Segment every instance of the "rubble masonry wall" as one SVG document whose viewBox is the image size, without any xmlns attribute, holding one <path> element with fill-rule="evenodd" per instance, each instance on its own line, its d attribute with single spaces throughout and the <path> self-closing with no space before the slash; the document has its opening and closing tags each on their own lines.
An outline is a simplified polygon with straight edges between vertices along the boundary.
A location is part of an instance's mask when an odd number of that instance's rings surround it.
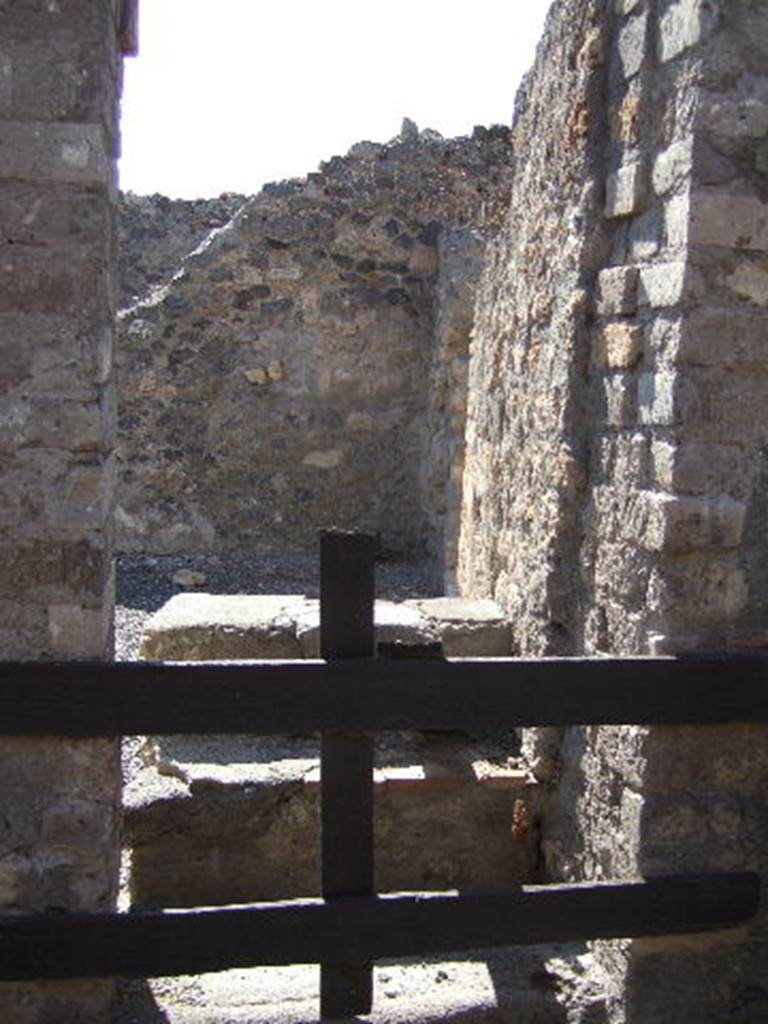
<svg viewBox="0 0 768 1024">
<path fill-rule="evenodd" d="M 664 654 L 700 649 L 757 649 L 765 647 L 765 511 L 766 505 L 768 226 L 768 12 L 762 3 L 695 0 L 561 0 L 553 6 L 534 70 L 520 93 L 512 141 L 517 160 L 507 227 L 494 244 L 480 284 L 471 362 L 459 577 L 466 592 L 493 597 L 511 613 L 523 654 Z M 525 742 L 532 769 L 552 787 L 542 826 L 543 852 L 552 877 L 595 879 L 679 871 L 751 869 L 768 875 L 767 730 L 743 726 L 724 728 L 609 728 L 529 731 Z M 760 1020 L 768 1004 L 761 963 L 767 951 L 765 914 L 748 929 L 717 938 L 600 944 L 596 956 L 607 972 L 609 1022 Z"/>
</svg>

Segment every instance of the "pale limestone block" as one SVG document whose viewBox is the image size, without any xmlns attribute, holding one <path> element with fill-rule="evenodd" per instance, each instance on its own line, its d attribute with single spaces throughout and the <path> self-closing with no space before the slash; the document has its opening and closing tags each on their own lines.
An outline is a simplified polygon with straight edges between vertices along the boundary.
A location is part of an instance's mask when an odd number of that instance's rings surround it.
<svg viewBox="0 0 768 1024">
<path fill-rule="evenodd" d="M 630 369 L 635 367 L 641 359 L 643 351 L 643 330 L 641 326 L 622 322 L 608 323 L 600 329 L 596 335 L 594 351 L 594 360 L 597 365 L 609 369 Z"/>
<path fill-rule="evenodd" d="M 243 370 L 243 374 L 250 383 L 259 386 L 266 384 L 268 379 L 267 371 L 262 367 L 257 367 Z"/>
<path fill-rule="evenodd" d="M 637 311 L 637 300 L 639 272 L 637 267 L 615 267 L 600 271 L 597 282 L 597 313 L 602 316 L 617 315 L 631 315 Z"/>
<path fill-rule="evenodd" d="M 302 464 L 308 466 L 321 469 L 331 469 L 337 467 L 342 460 L 342 451 L 339 449 L 330 449 L 328 450 L 310 452 L 302 459 Z"/>
<path fill-rule="evenodd" d="M 187 660 L 191 661 L 223 659 L 296 658 L 302 655 L 296 636 L 295 621 L 306 611 L 307 601 L 302 595 L 215 595 L 195 593 L 186 593 L 174 596 L 149 620 L 141 640 L 141 657 L 153 660 Z"/>
<path fill-rule="evenodd" d="M 768 307 L 768 269 L 749 261 L 744 261 L 739 263 L 733 272 L 724 280 L 728 287 L 740 297 L 762 307 Z"/>
<path fill-rule="evenodd" d="M 665 62 L 675 58 L 689 48 L 701 42 L 715 30 L 719 16 L 711 4 L 706 4 L 699 0 L 676 0 L 661 18 L 659 30 L 658 54 L 660 61 Z"/>
<path fill-rule="evenodd" d="M 664 209 L 665 234 L 667 246 L 673 249 L 685 246 L 688 241 L 690 217 L 690 196 L 686 193 L 671 197 L 665 204 Z"/>
<path fill-rule="evenodd" d="M 615 373 L 605 377 L 602 383 L 605 406 L 605 419 L 607 424 L 614 427 L 623 428 L 635 425 L 637 418 L 637 389 L 634 375 L 627 373 Z"/>
<path fill-rule="evenodd" d="M 16 178 L 30 182 L 42 181 L 101 186 L 111 178 L 111 163 L 104 130 L 100 124 L 76 123 L 21 122 L 1 121 L 0 126 L 0 178 Z"/>
<path fill-rule="evenodd" d="M 693 138 L 688 138 L 678 142 L 674 143 L 656 155 L 652 171 L 652 182 L 654 191 L 657 195 L 664 196 L 685 184 L 690 176 L 693 157 Z"/>
<path fill-rule="evenodd" d="M 768 251 L 768 205 L 755 196 L 739 195 L 716 191 L 707 190 L 693 193 L 691 199 L 689 238 L 691 244 L 714 245 L 735 249 L 752 250 L 763 252 Z"/>
<path fill-rule="evenodd" d="M 624 77 L 628 79 L 636 75 L 642 66 L 645 57 L 648 19 L 647 13 L 642 13 L 628 21 L 621 30 L 618 37 L 618 54 Z"/>
<path fill-rule="evenodd" d="M 668 372 L 647 372 L 640 375 L 638 383 L 638 416 L 640 424 L 649 425 L 672 425 L 675 421 L 675 378 L 673 374 Z"/>
<path fill-rule="evenodd" d="M 639 297 L 641 304 L 650 306 L 654 308 L 665 308 L 677 305 L 683 298 L 687 281 L 687 268 L 686 263 L 681 261 L 660 263 L 645 267 L 640 270 Z"/>
<path fill-rule="evenodd" d="M 644 207 L 647 197 L 647 169 L 643 162 L 637 161 L 626 165 L 608 176 L 606 184 L 606 196 L 605 215 L 609 218 L 617 218 L 629 216 L 638 212 Z"/>
</svg>

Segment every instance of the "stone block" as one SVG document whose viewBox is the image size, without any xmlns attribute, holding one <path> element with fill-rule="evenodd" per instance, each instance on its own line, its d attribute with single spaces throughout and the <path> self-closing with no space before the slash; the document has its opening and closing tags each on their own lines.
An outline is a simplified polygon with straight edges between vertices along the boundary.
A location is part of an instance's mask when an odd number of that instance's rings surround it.
<svg viewBox="0 0 768 1024">
<path fill-rule="evenodd" d="M 709 551 L 700 553 L 680 554 L 667 560 L 651 573 L 648 588 L 648 606 L 654 616 L 663 621 L 668 632 L 687 634 L 705 625 L 716 625 L 721 628 L 738 617 L 745 607 L 749 589 L 736 552 L 726 552 L 716 555 Z"/>
<path fill-rule="evenodd" d="M 102 191 L 91 191 L 65 183 L 61 184 L 11 181 L 3 183 L 4 227 L 3 238 L 16 244 L 69 243 L 79 245 L 84 243 L 101 245 L 105 253 L 112 229 L 112 210 L 108 194 Z"/>
<path fill-rule="evenodd" d="M 731 274 L 725 278 L 725 285 L 740 298 L 763 308 L 768 307 L 768 269 L 763 261 L 744 260 L 739 262 Z"/>
<path fill-rule="evenodd" d="M 639 285 L 639 303 L 654 308 L 664 308 L 674 306 L 682 302 L 685 296 L 688 276 L 686 263 L 682 262 L 665 262 L 644 267 L 640 270 Z"/>
<path fill-rule="evenodd" d="M 111 553 L 103 537 L 97 534 L 84 539 L 70 541 L 36 540 L 14 543 L 7 540 L 0 545 L 0 563 L 4 569 L 0 577 L 0 598 L 32 603 L 32 598 L 42 603 L 81 603 L 89 607 L 100 604 L 111 575 Z"/>
<path fill-rule="evenodd" d="M 642 13 L 630 18 L 621 29 L 618 36 L 618 56 L 624 78 L 629 79 L 635 76 L 640 70 L 645 60 L 648 19 L 647 13 Z"/>
<path fill-rule="evenodd" d="M 502 609 L 492 600 L 455 597 L 428 598 L 405 601 L 405 607 L 412 607 L 428 620 L 437 632 L 446 657 L 478 657 L 509 656 L 514 653 L 514 640 L 510 621 Z"/>
<path fill-rule="evenodd" d="M 96 397 L 94 386 L 103 384 L 111 375 L 112 331 L 110 326 L 99 327 L 86 323 L 75 314 L 71 316 L 31 312 L 0 312 L 0 337 L 3 345 L 4 359 L 0 374 L 4 392 L 23 382 L 27 393 L 47 392 L 74 397 Z"/>
<path fill-rule="evenodd" d="M 677 445 L 658 441 L 652 445 L 652 455 L 655 479 L 659 485 L 670 491 L 682 494 L 697 494 L 704 495 L 726 491 L 746 497 L 751 488 L 749 482 L 751 475 L 749 471 L 750 459 L 749 453 L 743 447 L 733 444 L 702 444 L 690 443 Z"/>
<path fill-rule="evenodd" d="M 648 177 L 646 165 L 641 160 L 625 165 L 615 172 L 609 175 L 606 182 L 606 194 L 605 217 L 610 218 L 619 218 L 634 215 L 643 209 L 646 203 L 648 191 Z"/>
<path fill-rule="evenodd" d="M 732 249 L 768 252 L 768 204 L 755 196 L 734 194 L 713 190 L 701 190 L 691 194 L 689 238 L 691 244 L 720 246 Z"/>
<path fill-rule="evenodd" d="M 24 416 L 24 425 L 20 433 L 24 443 L 53 449 L 60 448 L 74 452 L 97 452 L 109 447 L 107 416 L 103 402 L 71 401 L 48 397 L 35 398 L 25 405 L 19 404 L 19 417 Z M 81 478 L 81 490 L 86 482 Z"/>
<path fill-rule="evenodd" d="M 110 324 L 112 317 L 112 298 L 108 276 L 107 253 L 105 246 L 89 246 L 27 247 L 11 245 L 0 245 L 0 313 L 44 314 L 90 319 L 92 323 Z"/>
<path fill-rule="evenodd" d="M 111 156 L 103 128 L 97 124 L 0 121 L 0 179 L 14 179 L 31 182 L 66 183 L 108 188 L 112 178 Z"/>
<path fill-rule="evenodd" d="M 647 211 L 633 218 L 628 225 L 626 239 L 628 260 L 638 263 L 643 263 L 651 260 L 657 255 L 662 246 L 664 229 L 663 211 L 656 205 Z"/>
<path fill-rule="evenodd" d="M 62 658 L 81 658 L 85 657 L 102 658 L 109 652 L 112 629 L 112 609 L 106 606 L 98 608 L 86 607 L 75 604 L 55 604 L 48 607 L 49 636 L 50 634 L 49 648 L 52 656 Z"/>
<path fill-rule="evenodd" d="M 605 423 L 609 426 L 617 428 L 625 428 L 634 426 L 637 421 L 637 384 L 635 376 L 630 373 L 613 373 L 605 376 L 602 383 Z"/>
<path fill-rule="evenodd" d="M 687 442 L 755 444 L 763 435 L 765 400 L 768 387 L 763 367 L 744 367 L 737 370 L 728 368 L 692 366 L 680 376 L 677 391 L 677 405 L 681 430 L 681 440 Z"/>
<path fill-rule="evenodd" d="M 687 192 L 679 195 L 675 195 L 668 199 L 664 206 L 664 223 L 666 244 L 669 249 L 678 249 L 686 245 L 689 239 L 690 223 L 690 198 Z"/>
<path fill-rule="evenodd" d="M 639 272 L 638 268 L 629 266 L 609 268 L 600 272 L 597 282 L 597 298 L 596 302 L 598 314 L 602 316 L 631 315 L 637 311 L 637 301 Z"/>
<path fill-rule="evenodd" d="M 644 544 L 651 550 L 679 553 L 710 548 L 730 549 L 738 547 L 742 541 L 746 509 L 745 504 L 723 495 L 714 498 L 678 496 L 657 493 L 649 495 L 649 522 Z"/>
<path fill-rule="evenodd" d="M 638 383 L 638 417 L 640 423 L 645 425 L 672 426 L 676 421 L 676 379 L 674 373 L 657 371 L 641 373 Z"/>
<path fill-rule="evenodd" d="M 673 143 L 665 149 L 658 153 L 653 163 L 652 176 L 653 189 L 657 195 L 663 196 L 681 189 L 687 185 L 691 177 L 694 147 L 692 138 L 688 138 L 681 141 Z"/>
<path fill-rule="evenodd" d="M 113 63 L 106 59 L 107 40 L 88 39 L 72 35 L 67 39 L 59 37 L 53 44 L 50 36 L 23 41 L 4 40 L 3 58 L 0 62 L 0 119 L 37 122 L 82 122 L 97 123 L 108 118 L 109 106 L 115 101 L 118 84 Z"/>
<path fill-rule="evenodd" d="M 638 325 L 620 321 L 604 325 L 596 332 L 593 349 L 593 360 L 597 366 L 608 369 L 633 369 L 640 361 L 643 354 L 644 337 L 643 328 Z"/>
<path fill-rule="evenodd" d="M 151 660 L 193 660 L 296 658 L 303 656 L 296 636 L 295 619 L 306 607 L 306 599 L 300 595 L 219 595 L 188 593 L 172 597 L 148 622 L 141 641 L 141 657 Z"/>
</svg>

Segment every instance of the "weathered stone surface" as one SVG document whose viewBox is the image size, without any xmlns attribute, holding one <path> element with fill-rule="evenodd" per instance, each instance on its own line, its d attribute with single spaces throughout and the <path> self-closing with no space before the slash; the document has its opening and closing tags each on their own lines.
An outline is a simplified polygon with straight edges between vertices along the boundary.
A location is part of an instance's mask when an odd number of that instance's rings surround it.
<svg viewBox="0 0 768 1024">
<path fill-rule="evenodd" d="M 415 599 L 404 602 L 407 607 L 412 607 L 427 619 L 437 632 L 446 657 L 471 657 L 510 656 L 516 652 L 512 627 L 503 610 L 492 601 L 453 597 Z"/>
<path fill-rule="evenodd" d="M 142 638 L 141 656 L 150 660 L 201 660 L 279 658 L 294 658 L 302 656 L 296 635 L 295 620 L 306 609 L 306 601 L 301 595 L 218 595 L 190 593 L 177 595 L 165 604 L 151 619 Z"/>
<path fill-rule="evenodd" d="M 497 227 L 510 157 L 507 128 L 477 129 L 471 137 L 445 141 L 434 133 L 407 134 L 381 146 L 356 146 L 346 157 L 334 157 L 308 177 L 269 186 L 246 200 L 227 196 L 207 204 L 173 203 L 161 197 L 125 199 L 123 222 L 125 296 L 118 349 L 120 404 L 120 456 L 119 541 L 124 550 L 158 552 L 308 549 L 318 529 L 333 525 L 379 531 L 386 550 L 412 553 L 441 545 L 451 508 L 436 499 L 437 481 L 423 469 L 439 431 L 453 451 L 441 461 L 440 494 L 457 489 L 449 474 L 460 465 L 461 407 L 450 410 L 450 426 L 427 433 L 428 417 L 444 418 L 440 403 L 431 403 L 430 376 L 460 377 L 471 325 L 471 292 L 460 280 L 476 273 L 482 237 Z M 454 507 L 448 528 L 455 538 L 458 518 Z M 136 290 L 149 283 L 159 286 L 135 299 Z M 153 242 L 167 228 L 169 238 Z"/>
<path fill-rule="evenodd" d="M 319 893 L 319 769 L 317 741 L 282 738 L 268 740 L 227 738 L 160 739 L 154 764 L 138 772 L 126 791 L 126 825 L 132 854 L 131 897 L 135 905 L 187 906 L 286 898 Z M 524 823 L 533 821 L 535 793 L 523 774 L 509 767 L 497 750 L 468 749 L 464 741 L 395 737 L 379 747 L 375 774 L 376 886 L 379 891 L 455 889 L 499 890 L 535 877 L 535 830 Z"/>
</svg>

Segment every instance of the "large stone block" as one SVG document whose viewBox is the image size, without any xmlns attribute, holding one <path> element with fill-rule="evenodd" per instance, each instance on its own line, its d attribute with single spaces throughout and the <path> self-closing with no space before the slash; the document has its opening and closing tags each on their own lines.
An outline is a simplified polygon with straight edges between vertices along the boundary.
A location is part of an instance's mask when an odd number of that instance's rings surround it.
<svg viewBox="0 0 768 1024">
<path fill-rule="evenodd" d="M 105 246 L 88 246 L 28 247 L 0 244 L 0 313 L 45 314 L 83 318 L 94 323 L 108 324 L 112 317 L 112 299 L 108 276 L 108 254 Z"/>
<path fill-rule="evenodd" d="M 768 251 L 768 203 L 763 202 L 758 196 L 734 194 L 713 190 L 702 190 L 692 193 L 690 200 L 690 223 L 688 239 L 691 244 L 709 245 L 741 250 Z"/>
<path fill-rule="evenodd" d="M 306 608 L 306 599 L 300 595 L 216 595 L 192 593 L 177 595 L 168 602 L 150 620 L 142 637 L 141 656 L 153 660 L 198 660 L 292 658 L 302 657 L 302 653 L 296 634 L 295 618 Z"/>
<path fill-rule="evenodd" d="M 646 203 L 648 191 L 648 176 L 646 164 L 640 161 L 634 161 L 623 166 L 608 176 L 606 184 L 606 198 L 605 215 L 609 218 L 627 217 L 636 214 L 642 210 Z"/>
<path fill-rule="evenodd" d="M 108 188 L 111 182 L 112 169 L 109 149 L 104 130 L 100 124 L 58 123 L 11 121 L 0 121 L 0 179 L 18 179 L 30 182 L 68 183 Z"/>
<path fill-rule="evenodd" d="M 598 312 L 601 316 L 632 315 L 637 311 L 637 294 L 639 275 L 638 267 L 615 267 L 600 271 L 597 282 L 597 296 L 596 303 Z"/>
<path fill-rule="evenodd" d="M 117 68 L 113 61 L 106 60 L 107 40 L 72 34 L 53 41 L 50 35 L 43 33 L 38 37 L 15 41 L 3 35 L 3 56 L 0 62 L 0 119 L 36 122 L 109 122 L 109 109 L 116 99 L 118 83 Z M 8 10 L 3 9 L 4 20 L 9 17 Z"/>
</svg>

